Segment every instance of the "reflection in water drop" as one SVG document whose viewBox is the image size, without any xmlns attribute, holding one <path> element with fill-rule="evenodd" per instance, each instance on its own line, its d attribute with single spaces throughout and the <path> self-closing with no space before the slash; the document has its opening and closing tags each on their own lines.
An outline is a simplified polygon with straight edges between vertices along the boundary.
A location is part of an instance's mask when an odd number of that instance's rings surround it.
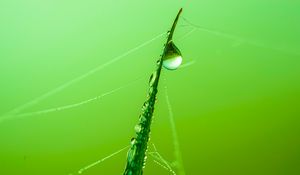
<svg viewBox="0 0 300 175">
<path fill-rule="evenodd" d="M 181 65 L 182 61 L 182 57 L 180 55 L 176 55 L 174 56 L 173 54 L 173 57 L 167 58 L 163 61 L 163 64 L 164 68 L 171 70 L 175 70 L 176 69 Z"/>
</svg>

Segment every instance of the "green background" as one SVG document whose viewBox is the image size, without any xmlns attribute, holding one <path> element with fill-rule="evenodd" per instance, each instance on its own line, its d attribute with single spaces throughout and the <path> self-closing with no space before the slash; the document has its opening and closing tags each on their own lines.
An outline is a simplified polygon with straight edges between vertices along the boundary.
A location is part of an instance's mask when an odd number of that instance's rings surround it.
<svg viewBox="0 0 300 175">
<path fill-rule="evenodd" d="M 165 96 L 164 86 L 168 86 L 168 92 L 174 115 L 186 174 L 191 175 L 203 174 L 208 175 L 221 174 L 242 175 L 292 175 L 300 174 L 300 99 L 300 2 L 289 0 L 284 1 L 274 0 L 192 0 L 188 1 L 170 0 L 100 0 L 73 1 L 69 0 L 0 0 L 0 80 L 1 84 L 0 97 L 1 101 L 0 114 L 4 114 L 74 79 L 164 32 L 169 29 L 180 7 L 184 7 L 182 17 L 201 27 L 186 36 L 194 28 L 181 18 L 175 31 L 174 40 L 184 56 L 183 63 L 195 63 L 184 68 L 173 71 L 163 70 L 159 90 L 150 142 L 155 144 L 160 154 L 170 161 L 174 161 L 172 136 Z M 134 127 L 147 94 L 148 78 L 155 67 L 155 62 L 161 53 L 166 35 L 145 46 L 40 101 L 21 110 L 20 113 L 33 112 L 75 103 L 97 96 L 129 83 L 126 87 L 101 99 L 71 109 L 24 117 L 11 117 L 0 122 L 0 175 L 64 175 L 75 174 L 79 169 L 128 145 L 134 134 Z M 106 174 L 122 174 L 125 166 L 126 150 L 83 173 L 87 175 Z M 150 156 L 145 167 L 145 175 L 153 174 L 166 175 L 171 173 L 154 163 Z"/>
</svg>

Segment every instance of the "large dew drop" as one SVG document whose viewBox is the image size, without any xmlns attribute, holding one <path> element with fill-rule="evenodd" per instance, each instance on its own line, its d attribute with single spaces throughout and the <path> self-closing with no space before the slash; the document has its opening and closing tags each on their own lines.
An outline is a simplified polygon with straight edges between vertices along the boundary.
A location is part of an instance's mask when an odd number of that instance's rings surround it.
<svg viewBox="0 0 300 175">
<path fill-rule="evenodd" d="M 163 64 L 164 68 L 168 69 L 169 70 L 175 70 L 181 65 L 182 61 L 182 57 L 180 56 L 174 56 L 176 57 L 169 58 L 163 61 Z"/>
<path fill-rule="evenodd" d="M 176 47 L 174 43 L 171 41 L 166 47 L 166 52 L 163 58 L 163 67 L 169 70 L 174 70 L 178 68 L 181 64 L 182 62 L 182 58 L 180 50 Z"/>
</svg>

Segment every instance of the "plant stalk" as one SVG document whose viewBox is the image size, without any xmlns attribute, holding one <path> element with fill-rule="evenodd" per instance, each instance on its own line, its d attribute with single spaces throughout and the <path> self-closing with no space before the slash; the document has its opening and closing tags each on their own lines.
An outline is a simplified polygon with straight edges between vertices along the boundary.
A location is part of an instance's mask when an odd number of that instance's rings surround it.
<svg viewBox="0 0 300 175">
<path fill-rule="evenodd" d="M 131 146 L 127 154 L 127 164 L 123 175 L 142 175 L 144 166 L 145 168 L 146 158 L 146 153 L 148 146 L 148 141 L 150 137 L 150 129 L 154 110 L 154 106 L 156 101 L 156 95 L 158 91 L 158 86 L 163 60 L 168 50 L 168 44 L 172 41 L 173 35 L 177 22 L 182 11 L 182 7 L 178 13 L 174 21 L 171 29 L 168 33 L 168 38 L 166 43 L 164 46 L 164 50 L 160 58 L 157 62 L 157 66 L 156 70 L 152 74 L 149 81 L 149 90 L 147 98 L 143 105 L 141 114 L 139 117 L 139 121 L 135 128 L 136 133 L 136 137 L 131 139 Z"/>
</svg>

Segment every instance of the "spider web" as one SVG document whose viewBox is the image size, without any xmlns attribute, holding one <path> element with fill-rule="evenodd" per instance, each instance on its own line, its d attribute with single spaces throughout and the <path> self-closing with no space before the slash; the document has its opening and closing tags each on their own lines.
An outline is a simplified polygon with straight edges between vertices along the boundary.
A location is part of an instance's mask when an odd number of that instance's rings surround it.
<svg viewBox="0 0 300 175">
<path fill-rule="evenodd" d="M 37 116 L 43 114 L 62 111 L 63 110 L 67 110 L 91 103 L 95 101 L 100 100 L 105 97 L 121 90 L 130 86 L 141 79 L 141 78 L 131 81 L 124 85 L 111 90 L 96 96 L 82 101 L 64 105 L 53 108 L 45 109 L 39 111 L 35 111 L 27 113 L 22 113 L 22 111 L 31 107 L 37 104 L 55 94 L 65 89 L 74 84 L 79 82 L 85 78 L 107 67 L 112 65 L 118 61 L 133 53 L 165 35 L 165 31 L 164 33 L 159 34 L 147 41 L 119 55 L 107 62 L 103 64 L 98 66 L 82 75 L 73 79 L 50 91 L 24 104 L 13 109 L 0 117 L 0 122 L 26 117 Z M 167 86 L 165 86 L 165 95 L 169 113 L 170 125 L 171 125 L 174 148 L 174 153 L 176 160 L 172 162 L 167 161 L 158 151 L 153 143 L 152 146 L 154 150 L 149 152 L 148 154 L 158 166 L 164 169 L 169 173 L 175 175 L 177 171 L 179 175 L 184 175 L 185 173 L 183 165 L 183 161 L 181 157 L 181 153 L 179 147 L 179 142 L 177 137 L 177 133 L 175 125 L 174 116 L 172 108 L 167 90 Z M 270 47 L 262 43 L 257 42 L 233 35 L 215 30 L 211 30 L 194 24 L 187 19 L 183 18 L 186 22 L 186 25 L 193 28 L 189 32 L 179 39 L 179 41 L 185 39 L 195 32 L 198 31 L 206 32 L 217 36 L 252 45 L 268 49 L 272 49 L 291 54 L 296 54 L 281 49 L 275 48 Z M 126 150 L 130 146 L 126 146 L 109 155 L 81 168 L 75 173 L 79 174 L 83 173 L 92 168 L 113 157 Z M 188 67 L 196 63 L 196 60 L 193 60 L 181 66 L 181 69 Z"/>
</svg>

